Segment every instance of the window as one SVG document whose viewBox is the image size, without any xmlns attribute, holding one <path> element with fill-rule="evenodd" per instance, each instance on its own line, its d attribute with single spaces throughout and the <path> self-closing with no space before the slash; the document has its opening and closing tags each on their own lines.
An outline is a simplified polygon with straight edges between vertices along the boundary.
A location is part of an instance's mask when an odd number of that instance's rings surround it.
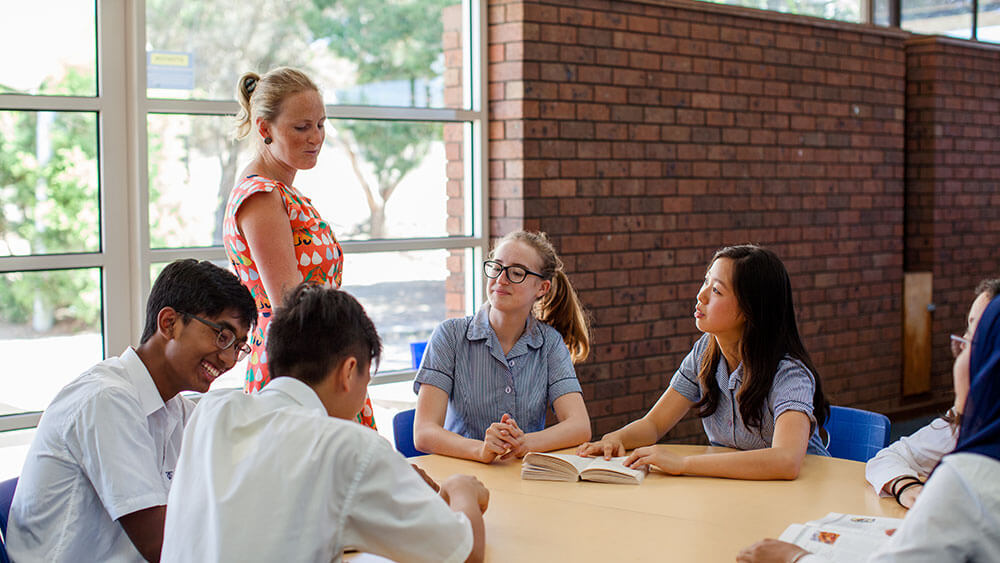
<svg viewBox="0 0 1000 563">
<path fill-rule="evenodd" d="M 141 330 L 145 300 L 152 280 L 165 263 L 188 256 L 228 265 L 221 243 L 221 220 L 228 191 L 253 154 L 251 144 L 232 142 L 235 84 L 239 74 L 282 66 L 302 67 L 322 88 L 329 118 L 327 139 L 317 168 L 299 173 L 295 181 L 332 225 L 345 250 L 344 288 L 355 294 L 367 308 L 385 342 L 382 374 L 375 383 L 411 378 L 409 341 L 425 340 L 441 319 L 470 313 L 483 296 L 474 262 L 481 260 L 486 242 L 485 175 L 484 2 L 453 0 L 248 0 L 244 2 L 143 0 L 135 2 L 62 0 L 60 5 L 13 5 L 4 9 L 9 29 L 0 39 L 0 46 L 23 55 L 0 68 L 0 196 L 4 210 L 0 224 L 0 352 L 18 367 L 0 376 L 0 430 L 30 428 L 59 388 L 90 365 L 133 344 Z M 239 385 L 244 375 L 238 366 L 216 385 Z"/>
</svg>

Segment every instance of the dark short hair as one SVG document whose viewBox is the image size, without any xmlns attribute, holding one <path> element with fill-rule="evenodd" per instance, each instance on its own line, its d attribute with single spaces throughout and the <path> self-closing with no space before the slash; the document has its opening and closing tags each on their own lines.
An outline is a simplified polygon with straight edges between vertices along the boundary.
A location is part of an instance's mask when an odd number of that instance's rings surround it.
<svg viewBox="0 0 1000 563">
<path fill-rule="evenodd" d="M 242 285 L 236 275 L 208 261 L 199 261 L 192 259 L 181 259 L 168 264 L 158 276 L 147 299 L 145 324 L 140 343 L 144 343 L 150 339 L 157 330 L 157 318 L 160 310 L 167 306 L 186 314 L 201 315 L 214 317 L 231 308 L 236 311 L 240 319 L 248 328 L 255 324 L 257 316 L 256 304 L 248 289 Z"/>
<path fill-rule="evenodd" d="M 975 290 L 976 297 L 985 292 L 990 300 L 1000 295 L 1000 278 L 995 278 L 993 279 L 984 279 L 978 284 Z"/>
<path fill-rule="evenodd" d="M 275 311 L 268 329 L 267 353 L 269 370 L 272 378 L 287 376 L 298 379 L 309 385 L 316 385 L 326 378 L 333 369 L 350 356 L 355 357 L 360 363 L 366 360 L 377 362 L 381 354 L 382 344 L 374 325 L 359 302 L 351 295 L 343 291 L 303 283 L 287 294 L 282 306 Z"/>
</svg>

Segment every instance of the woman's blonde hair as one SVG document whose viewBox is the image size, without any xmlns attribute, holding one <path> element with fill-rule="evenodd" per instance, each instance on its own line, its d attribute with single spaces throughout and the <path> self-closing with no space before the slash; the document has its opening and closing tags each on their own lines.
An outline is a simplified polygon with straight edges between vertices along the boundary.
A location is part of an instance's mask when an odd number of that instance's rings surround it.
<svg viewBox="0 0 1000 563">
<path fill-rule="evenodd" d="M 236 86 L 236 96 L 241 108 L 236 117 L 235 139 L 240 140 L 247 137 L 252 131 L 257 118 L 272 122 L 280 113 L 283 101 L 289 96 L 306 90 L 320 91 L 314 82 L 302 71 L 288 67 L 278 67 L 261 76 L 253 72 L 244 73 L 239 79 Z"/>
<path fill-rule="evenodd" d="M 542 260 L 541 276 L 551 282 L 550 290 L 535 302 L 532 313 L 537 319 L 550 325 L 561 334 L 570 352 L 573 363 L 580 363 L 589 356 L 589 319 L 571 283 L 564 270 L 564 266 L 547 236 L 544 232 L 515 231 L 501 238 L 494 247 L 494 251 L 506 242 L 514 241 L 524 243 L 536 250 Z"/>
</svg>

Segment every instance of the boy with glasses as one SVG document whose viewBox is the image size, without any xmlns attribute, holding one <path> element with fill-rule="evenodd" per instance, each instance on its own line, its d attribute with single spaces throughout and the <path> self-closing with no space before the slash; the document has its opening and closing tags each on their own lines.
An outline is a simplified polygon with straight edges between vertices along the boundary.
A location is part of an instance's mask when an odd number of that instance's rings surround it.
<svg viewBox="0 0 1000 563">
<path fill-rule="evenodd" d="M 474 477 L 457 475 L 442 482 L 439 496 L 389 443 L 371 429 L 351 421 L 364 406 L 372 366 L 376 365 L 382 349 L 377 331 L 359 303 L 346 292 L 303 284 L 290 292 L 270 322 L 267 350 L 271 382 L 261 391 L 247 395 L 237 389 L 212 392 L 202 399 L 185 432 L 184 445 L 169 498 L 163 550 L 163 562 L 216 561 L 340 561 L 344 549 L 351 548 L 405 562 L 482 561 L 485 535 L 482 515 L 490 493 Z"/>
<path fill-rule="evenodd" d="M 183 428 L 194 406 L 180 391 L 206 392 L 214 379 L 231 368 L 247 352 L 246 337 L 257 317 L 255 301 L 235 275 L 208 262 L 188 259 L 168 264 L 154 283 L 147 304 L 145 326 L 139 345 L 97 364 L 64 387 L 52 401 L 40 421 L 13 498 L 6 539 L 8 551 L 13 561 L 159 561 L 167 496 L 179 453 Z"/>
</svg>

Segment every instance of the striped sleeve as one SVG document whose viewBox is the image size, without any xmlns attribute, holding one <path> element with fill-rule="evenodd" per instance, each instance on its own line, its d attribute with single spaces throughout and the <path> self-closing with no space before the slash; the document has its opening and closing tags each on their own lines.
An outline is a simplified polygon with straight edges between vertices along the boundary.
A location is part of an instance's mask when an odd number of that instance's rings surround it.
<svg viewBox="0 0 1000 563">
<path fill-rule="evenodd" d="M 427 345 L 423 359 L 413 385 L 414 392 L 418 393 L 421 384 L 429 384 L 439 388 L 451 396 L 455 376 L 456 338 L 460 337 L 456 326 L 461 324 L 450 320 L 442 323 L 436 327 Z"/>
<path fill-rule="evenodd" d="M 707 339 L 712 337 L 706 333 L 696 342 L 689 353 L 685 356 L 670 382 L 670 388 L 672 388 L 690 401 L 695 402 L 699 401 L 701 397 L 701 391 L 698 381 L 698 373 L 700 358 L 703 351 L 707 343 Z"/>
<path fill-rule="evenodd" d="M 813 399 L 815 390 L 815 383 L 813 375 L 803 364 L 786 358 L 779 363 L 775 376 L 770 395 L 770 401 L 775 422 L 781 414 L 789 410 L 802 412 L 809 417 L 812 429 L 816 427 L 816 419 L 814 415 Z"/>
</svg>

